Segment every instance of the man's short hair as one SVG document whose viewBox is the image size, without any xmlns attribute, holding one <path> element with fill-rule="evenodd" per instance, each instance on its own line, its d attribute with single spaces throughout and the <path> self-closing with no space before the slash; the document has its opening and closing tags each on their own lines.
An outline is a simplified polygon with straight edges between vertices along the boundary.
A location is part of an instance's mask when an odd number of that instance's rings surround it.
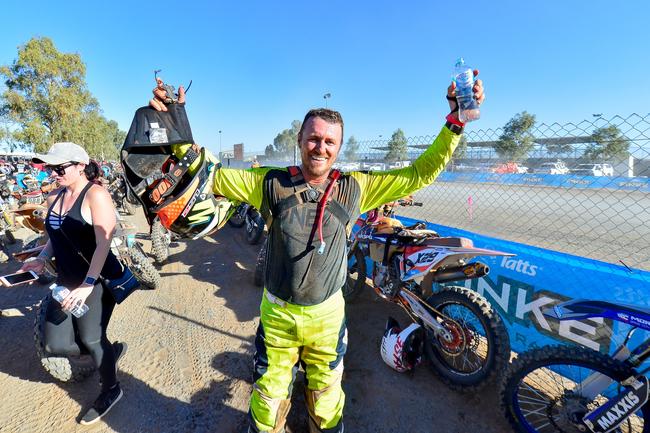
<svg viewBox="0 0 650 433">
<path fill-rule="evenodd" d="M 318 108 L 316 109 L 312 109 L 308 111 L 301 125 L 301 127 L 298 133 L 298 140 L 300 141 L 303 132 L 304 126 L 311 117 L 317 117 L 322 119 L 331 124 L 340 124 L 342 132 L 341 139 L 341 144 L 343 143 L 343 139 L 344 123 L 341 114 L 337 111 L 325 108 Z"/>
</svg>

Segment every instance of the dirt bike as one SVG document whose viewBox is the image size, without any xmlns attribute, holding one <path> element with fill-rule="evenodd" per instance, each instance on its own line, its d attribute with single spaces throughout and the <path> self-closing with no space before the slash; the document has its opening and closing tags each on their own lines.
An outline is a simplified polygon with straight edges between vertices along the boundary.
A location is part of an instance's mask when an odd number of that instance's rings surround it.
<svg viewBox="0 0 650 433">
<path fill-rule="evenodd" d="M 367 259 L 372 265 L 372 284 L 376 293 L 382 298 L 403 307 L 412 319 L 421 326 L 425 334 L 424 353 L 432 370 L 447 386 L 458 391 L 473 391 L 490 382 L 504 370 L 510 355 L 509 338 L 501 318 L 484 297 L 464 287 L 442 286 L 435 293 L 425 289 L 427 284 L 444 283 L 482 277 L 489 272 L 489 267 L 479 262 L 467 263 L 471 259 L 480 256 L 511 256 L 512 254 L 477 248 L 466 238 L 441 237 L 434 231 L 424 229 L 425 224 L 421 222 L 407 228 L 398 220 L 393 218 L 395 205 L 422 206 L 410 200 L 401 200 L 370 212 L 356 222 L 360 227 L 350 239 L 348 257 L 348 279 L 343 293 L 348 302 L 359 294 L 366 282 Z"/>
<path fill-rule="evenodd" d="M 4 243 L 5 242 L 9 244 L 14 244 L 16 241 L 13 231 L 15 225 L 15 221 L 13 216 L 6 201 L 0 198 L 0 242 Z"/>
<path fill-rule="evenodd" d="M 48 353 L 45 349 L 44 332 L 47 308 L 50 302 L 56 302 L 49 293 L 42 301 L 37 310 L 34 325 L 34 339 L 37 354 L 45 370 L 58 380 L 66 382 L 80 381 L 91 375 L 96 368 L 89 354 L 83 354 L 79 356 L 59 356 Z M 135 227 L 118 220 L 118 227 L 111 246 L 113 253 L 126 263 L 141 284 L 144 289 L 155 289 L 159 283 L 159 273 L 148 259 L 135 237 Z M 36 256 L 43 247 L 35 247 L 34 252 Z"/>
<path fill-rule="evenodd" d="M 44 220 L 48 210 L 45 206 L 25 203 L 17 209 L 12 211 L 16 224 L 31 230 L 34 234 L 26 238 L 22 244 L 22 250 L 13 254 L 14 258 L 19 261 L 23 262 L 29 258 L 37 256 L 47 241 L 45 234 L 45 227 Z M 56 274 L 53 266 L 46 266 L 45 272 L 38 276 L 38 283 L 43 285 L 48 284 L 54 281 Z"/>
<path fill-rule="evenodd" d="M 107 189 L 110 194 L 117 209 L 121 209 L 126 215 L 133 215 L 136 213 L 138 202 L 131 191 L 128 188 L 122 173 L 113 172 L 109 175 Z"/>
<path fill-rule="evenodd" d="M 228 224 L 234 227 L 238 228 L 245 225 L 246 233 L 246 239 L 249 244 L 254 245 L 259 244 L 264 233 L 265 222 L 260 212 L 256 208 L 249 204 L 245 203 L 241 203 L 237 208 L 235 212 L 228 221 Z"/>
<path fill-rule="evenodd" d="M 609 432 L 650 432 L 649 378 L 645 375 L 650 369 L 647 365 L 642 365 L 650 356 L 650 338 L 646 338 L 636 345 L 629 344 L 633 334 L 638 328 L 650 332 L 650 308 L 604 301 L 572 300 L 542 311 L 545 316 L 559 321 L 604 318 L 615 320 L 630 326 L 628 333 L 618 348 L 610 356 L 584 347 L 566 346 L 545 346 L 520 354 L 510 367 L 501 384 L 501 404 L 507 418 L 517 432 L 580 432 L 604 433 Z"/>
</svg>

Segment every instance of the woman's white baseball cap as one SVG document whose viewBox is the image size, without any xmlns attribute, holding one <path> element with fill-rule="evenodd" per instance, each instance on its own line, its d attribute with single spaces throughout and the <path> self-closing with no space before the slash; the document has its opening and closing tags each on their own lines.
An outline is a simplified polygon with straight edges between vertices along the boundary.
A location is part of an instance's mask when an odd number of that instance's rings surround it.
<svg viewBox="0 0 650 433">
<path fill-rule="evenodd" d="M 89 164 L 90 159 L 88 153 L 80 145 L 70 142 L 60 142 L 52 145 L 52 146 L 46 154 L 36 154 L 32 159 L 33 162 L 38 163 L 44 163 L 50 165 L 60 165 L 69 162 L 74 162 L 86 164 Z"/>
</svg>

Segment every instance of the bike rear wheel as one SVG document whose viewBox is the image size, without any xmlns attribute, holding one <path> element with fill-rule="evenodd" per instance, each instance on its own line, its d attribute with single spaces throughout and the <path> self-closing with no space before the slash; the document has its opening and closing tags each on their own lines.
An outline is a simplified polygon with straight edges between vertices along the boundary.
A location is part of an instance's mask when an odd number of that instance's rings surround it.
<svg viewBox="0 0 650 433">
<path fill-rule="evenodd" d="M 510 352 L 509 338 L 502 320 L 486 299 L 477 293 L 463 287 L 447 286 L 427 299 L 428 304 L 452 320 L 442 322 L 452 336 L 451 341 L 445 341 L 435 336 L 432 330 L 427 329 L 427 340 L 425 344 L 425 351 L 433 372 L 438 375 L 445 384 L 456 391 L 465 392 L 474 392 L 492 381 L 503 373 L 509 360 Z"/>
<path fill-rule="evenodd" d="M 513 362 L 501 384 L 501 405 L 507 419 L 517 432 L 536 433 L 548 433 L 555 432 L 578 433 L 590 431 L 581 421 L 585 414 L 593 410 L 618 394 L 623 387 L 620 382 L 635 374 L 634 370 L 627 364 L 613 359 L 605 355 L 586 348 L 562 346 L 548 346 L 523 353 Z M 645 422 L 646 418 L 650 420 L 650 408 L 648 403 L 627 419 L 614 431 L 622 433 L 650 433 L 650 421 Z M 580 385 L 588 377 L 595 373 L 600 373 L 613 381 L 594 399 L 583 395 L 583 389 Z"/>
</svg>

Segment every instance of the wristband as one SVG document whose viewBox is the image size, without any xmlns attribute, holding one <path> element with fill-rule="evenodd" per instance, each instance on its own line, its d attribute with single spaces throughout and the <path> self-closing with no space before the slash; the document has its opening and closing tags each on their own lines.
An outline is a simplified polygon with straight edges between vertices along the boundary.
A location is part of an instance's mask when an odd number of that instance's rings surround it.
<svg viewBox="0 0 650 433">
<path fill-rule="evenodd" d="M 456 134 L 460 134 L 463 132 L 464 128 L 464 123 L 461 122 L 450 113 L 451 114 L 447 115 L 446 120 L 447 120 L 446 125 L 452 132 Z"/>
<path fill-rule="evenodd" d="M 89 276 L 85 279 L 84 283 L 89 285 L 94 286 L 97 280 L 98 279 Z"/>
<path fill-rule="evenodd" d="M 462 122 L 456 117 L 451 114 L 453 113 L 451 113 L 446 116 L 446 120 L 450 123 L 457 125 L 460 127 L 464 127 L 465 124 Z"/>
</svg>

